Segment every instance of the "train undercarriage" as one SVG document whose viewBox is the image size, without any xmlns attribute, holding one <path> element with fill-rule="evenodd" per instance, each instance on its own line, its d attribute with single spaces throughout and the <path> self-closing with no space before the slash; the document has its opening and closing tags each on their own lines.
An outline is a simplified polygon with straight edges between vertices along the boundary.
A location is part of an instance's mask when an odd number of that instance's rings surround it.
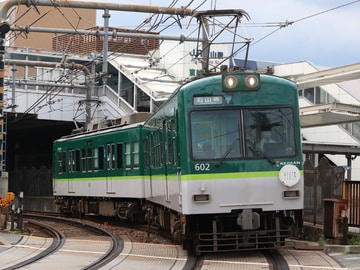
<svg viewBox="0 0 360 270">
<path fill-rule="evenodd" d="M 162 206 L 153 204 L 144 200 L 106 200 L 90 198 L 82 198 L 58 197 L 55 202 L 60 206 L 60 211 L 65 214 L 78 217 L 88 214 L 94 214 L 104 216 L 114 217 L 132 222 L 148 224 L 158 227 L 171 233 L 175 242 L 183 245 L 183 248 L 198 254 L 209 252 L 219 252 L 243 250 L 269 249 L 284 246 L 286 237 L 297 236 L 302 230 L 302 210 L 288 211 L 279 211 L 263 212 L 259 209 L 248 209 L 227 214 L 211 215 L 191 215 L 183 216 L 173 211 Z"/>
</svg>

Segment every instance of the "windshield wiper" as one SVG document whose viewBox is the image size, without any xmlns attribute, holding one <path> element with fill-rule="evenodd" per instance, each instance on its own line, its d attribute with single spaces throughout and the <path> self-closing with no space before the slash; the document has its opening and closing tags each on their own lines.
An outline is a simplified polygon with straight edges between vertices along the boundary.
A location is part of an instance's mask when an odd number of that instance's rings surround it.
<svg viewBox="0 0 360 270">
<path fill-rule="evenodd" d="M 276 162 L 261 149 L 257 148 L 256 149 L 250 145 L 249 144 L 249 149 L 254 153 L 258 153 L 262 156 L 266 158 L 269 162 L 270 164 L 274 165 L 275 163 Z"/>
<path fill-rule="evenodd" d="M 236 143 L 240 143 L 240 142 L 239 138 L 236 138 L 233 143 L 229 146 L 219 160 L 216 162 L 215 167 L 219 167 L 228 155 L 234 148 L 236 144 Z"/>
</svg>

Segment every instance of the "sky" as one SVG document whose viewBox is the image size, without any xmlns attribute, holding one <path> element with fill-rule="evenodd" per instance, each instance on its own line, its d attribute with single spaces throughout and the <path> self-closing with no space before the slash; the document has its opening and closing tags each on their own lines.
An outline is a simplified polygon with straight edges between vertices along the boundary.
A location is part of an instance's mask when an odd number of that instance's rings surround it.
<svg viewBox="0 0 360 270">
<path fill-rule="evenodd" d="M 193 2 L 188 8 L 201 10 L 220 9 L 242 9 L 249 14 L 250 20 L 243 19 L 242 33 L 253 41 L 249 53 L 249 59 L 282 63 L 290 63 L 304 61 L 308 61 L 317 66 L 330 67 L 337 67 L 360 62 L 360 35 L 359 31 L 360 21 L 360 1 L 342 0 L 275 0 L 271 1 L 265 0 L 191 0 L 133 0 L 130 4 L 148 5 L 165 7 L 176 2 L 175 7 L 186 6 L 189 2 Z M 127 13 L 110 11 L 110 27 L 124 27 L 134 29 L 144 21 L 151 14 L 141 13 Z M 189 23 L 189 27 L 185 31 L 186 25 L 184 25 L 182 30 L 178 27 L 171 27 L 161 33 L 165 35 L 178 35 L 184 31 L 190 32 L 190 23 L 196 23 L 188 18 L 183 21 L 183 25 Z M 104 25 L 101 9 L 97 14 L 97 25 Z M 292 22 L 286 27 L 280 27 L 287 22 Z M 98 0 L 102 2 L 117 2 L 115 1 L 106 1 Z M 169 18 L 163 25 L 171 21 Z"/>
</svg>

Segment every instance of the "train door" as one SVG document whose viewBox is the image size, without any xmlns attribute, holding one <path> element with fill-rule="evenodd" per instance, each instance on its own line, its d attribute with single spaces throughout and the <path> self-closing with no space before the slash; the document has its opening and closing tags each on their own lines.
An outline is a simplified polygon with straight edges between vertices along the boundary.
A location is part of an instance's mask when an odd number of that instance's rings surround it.
<svg viewBox="0 0 360 270">
<path fill-rule="evenodd" d="M 78 150 L 70 149 L 68 152 L 68 165 L 69 167 L 67 171 L 68 177 L 68 193 L 73 193 L 74 191 L 73 179 L 72 174 L 76 173 L 80 171 L 80 150 Z"/>
<path fill-rule="evenodd" d="M 106 170 L 106 192 L 109 193 L 113 193 L 113 173 L 115 169 L 115 144 L 113 143 L 108 143 L 106 146 L 106 165 L 107 163 Z"/>
<path fill-rule="evenodd" d="M 74 150 L 69 150 L 68 153 L 68 161 L 69 169 L 67 170 L 68 186 L 68 193 L 74 192 L 73 191 L 73 184 L 72 179 L 70 175 L 72 171 L 72 167 L 74 162 L 74 155 L 73 157 Z"/>
<path fill-rule="evenodd" d="M 171 201 L 170 194 L 180 193 L 181 191 L 180 177 L 181 173 L 179 171 L 177 167 L 177 148 L 176 141 L 177 143 L 176 134 L 176 124 L 174 119 L 169 119 L 164 122 L 163 129 L 163 133 L 164 151 L 163 158 L 166 183 L 166 200 Z M 175 181 L 171 181 L 171 178 L 175 180 L 175 176 L 178 181 L 178 186 Z"/>
<path fill-rule="evenodd" d="M 58 165 L 57 163 L 58 174 L 66 174 L 66 176 L 68 184 L 67 191 L 68 193 L 72 193 L 74 191 L 72 177 L 70 173 L 72 166 L 73 162 L 72 159 L 73 155 L 72 154 L 74 150 L 69 150 L 68 152 L 64 151 L 57 154 L 57 159 Z M 68 160 L 67 158 L 68 156 Z"/>
<path fill-rule="evenodd" d="M 169 135 L 169 122 L 165 121 L 163 121 L 163 139 L 162 137 L 163 143 L 163 148 L 164 146 L 162 153 L 162 161 L 164 170 L 165 184 L 165 200 L 169 202 L 170 201 L 169 182 Z"/>
<path fill-rule="evenodd" d="M 144 176 L 145 174 L 145 180 L 147 181 L 146 186 L 146 196 L 153 197 L 153 186 L 152 177 L 153 159 L 152 142 L 153 141 L 152 134 L 149 134 L 144 141 L 144 165 L 145 171 Z"/>
</svg>

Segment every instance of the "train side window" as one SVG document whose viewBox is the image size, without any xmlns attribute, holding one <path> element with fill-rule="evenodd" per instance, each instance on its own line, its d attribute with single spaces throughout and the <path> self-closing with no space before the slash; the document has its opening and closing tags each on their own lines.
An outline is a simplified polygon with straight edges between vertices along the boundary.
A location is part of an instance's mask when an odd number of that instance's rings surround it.
<svg viewBox="0 0 360 270">
<path fill-rule="evenodd" d="M 94 148 L 94 157 L 93 155 L 94 161 L 94 170 L 96 171 L 105 169 L 104 168 L 104 148 L 101 146 L 97 148 Z"/>
<path fill-rule="evenodd" d="M 149 156 L 150 154 L 149 165 L 150 167 L 154 167 L 155 165 L 155 148 L 153 146 L 154 138 L 153 134 L 150 134 L 149 139 L 149 153 L 150 151 Z"/>
<path fill-rule="evenodd" d="M 133 168 L 138 169 L 139 167 L 139 144 L 138 142 L 134 142 L 132 145 L 132 150 L 133 164 Z"/>
<path fill-rule="evenodd" d="M 176 124 L 173 120 L 173 122 L 171 122 L 171 149 L 170 154 L 172 157 L 172 162 L 175 166 L 177 163 L 177 137 L 176 128 Z"/>
<path fill-rule="evenodd" d="M 81 168 L 84 173 L 86 170 L 86 149 L 81 149 Z"/>
<path fill-rule="evenodd" d="M 176 160 L 176 155 L 174 154 L 176 150 L 173 149 L 176 149 L 176 134 L 175 125 L 174 121 L 170 120 L 171 121 L 166 122 L 166 131 L 164 135 L 165 144 L 166 158 L 167 158 L 166 162 L 169 164 L 175 164 Z"/>
<path fill-rule="evenodd" d="M 97 149 L 100 149 L 98 150 L 99 152 L 99 170 L 104 170 L 104 148 L 105 147 L 101 146 Z"/>
<path fill-rule="evenodd" d="M 111 170 L 115 169 L 115 146 L 112 142 L 112 144 L 107 144 L 107 170 Z"/>
<path fill-rule="evenodd" d="M 92 148 L 88 148 L 86 152 L 87 158 L 87 171 L 91 172 L 92 170 L 93 172 L 93 153 Z"/>
<path fill-rule="evenodd" d="M 57 156 L 58 164 L 58 172 L 61 173 L 65 173 L 66 171 L 66 152 L 60 152 L 62 153 L 58 153 L 58 158 Z"/>
<path fill-rule="evenodd" d="M 164 164 L 163 155 L 163 144 L 162 129 L 160 129 L 156 134 L 156 143 L 155 141 L 156 147 L 156 152 L 155 150 L 157 160 L 156 165 L 156 167 L 160 167 Z"/>
<path fill-rule="evenodd" d="M 120 143 L 118 144 L 117 145 L 117 159 L 116 157 L 117 163 L 117 167 L 118 169 L 122 169 L 123 167 L 123 145 L 124 144 Z"/>
<path fill-rule="evenodd" d="M 126 169 L 132 168 L 131 167 L 131 145 L 130 143 L 126 143 L 125 146 L 124 159 L 125 157 L 125 165 Z"/>
<path fill-rule="evenodd" d="M 99 157 L 98 148 L 94 148 L 93 153 L 94 169 L 96 171 L 98 171 L 99 167 Z"/>
<path fill-rule="evenodd" d="M 69 159 L 68 157 L 69 168 L 69 172 L 74 172 L 75 170 L 75 161 L 74 150 L 70 150 L 68 151 L 68 155 Z"/>
<path fill-rule="evenodd" d="M 148 152 L 149 146 L 149 142 L 148 137 L 143 140 L 143 152 L 144 160 L 143 158 L 144 162 L 144 168 L 149 168 L 149 150 Z"/>
<path fill-rule="evenodd" d="M 75 171 L 78 172 L 80 171 L 80 150 L 75 150 Z"/>
<path fill-rule="evenodd" d="M 151 163 L 153 167 L 158 168 L 163 164 L 163 160 L 162 141 L 161 137 L 162 131 L 163 130 L 159 130 L 152 134 L 151 139 L 151 159 Z"/>
</svg>

